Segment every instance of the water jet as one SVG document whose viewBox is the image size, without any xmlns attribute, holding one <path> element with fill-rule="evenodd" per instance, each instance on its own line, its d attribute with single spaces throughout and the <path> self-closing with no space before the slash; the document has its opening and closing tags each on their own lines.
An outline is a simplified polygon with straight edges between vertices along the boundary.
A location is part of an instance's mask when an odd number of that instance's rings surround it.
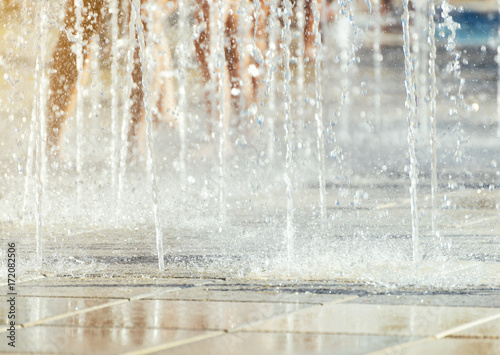
<svg viewBox="0 0 500 355">
<path fill-rule="evenodd" d="M 497 165 L 498 127 L 496 100 L 497 68 L 488 36 L 473 45 L 459 43 L 458 12 L 449 1 L 431 1 L 427 7 L 396 6 L 391 16 L 403 19 L 401 27 L 387 29 L 380 1 L 373 1 L 371 12 L 365 1 L 333 2 L 329 17 L 321 13 L 327 4 L 311 6 L 314 40 L 312 57 L 306 56 L 302 28 L 307 11 L 294 9 L 292 1 L 274 1 L 267 18 L 252 13 L 262 5 L 251 3 L 240 18 L 242 28 L 252 27 L 252 21 L 266 21 L 266 44 L 261 67 L 252 67 L 259 75 L 229 76 L 225 69 L 229 40 L 223 19 L 228 6 L 212 3 L 210 24 L 197 20 L 198 2 L 178 2 L 170 17 L 162 17 L 158 32 L 145 33 L 143 21 L 152 29 L 153 17 L 140 17 L 141 1 L 134 1 L 129 25 L 119 24 L 123 3 L 110 0 L 110 25 L 101 28 L 94 42 L 100 75 L 96 76 L 102 95 L 84 94 L 91 84 L 81 80 L 85 66 L 81 32 L 71 37 L 79 80 L 74 120 L 66 121 L 64 156 L 45 160 L 45 113 L 48 93 L 47 78 L 52 75 L 49 58 L 64 26 L 65 1 L 39 2 L 45 11 L 37 12 L 34 4 L 25 4 L 33 19 L 27 22 L 17 13 L 9 21 L 23 25 L 21 33 L 3 30 L 3 40 L 13 44 L 13 52 L 6 44 L 1 46 L 0 61 L 2 84 L 0 171 L 3 177 L 0 189 L 1 238 L 19 242 L 23 251 L 19 258 L 24 273 L 53 272 L 64 274 L 136 274 L 305 280 L 345 280 L 407 286 L 452 287 L 459 285 L 499 286 L 495 276 L 500 266 L 498 222 L 500 172 Z M 135 160 L 129 154 L 130 102 L 135 49 L 139 48 L 147 132 L 146 153 Z M 155 122 L 155 66 L 160 65 L 147 49 L 164 36 L 172 53 L 172 68 L 160 74 L 175 81 L 174 106 L 166 108 L 178 122 L 170 124 L 161 117 Z M 206 29 L 211 31 L 208 65 L 212 73 L 209 81 L 204 80 L 193 39 Z M 248 76 L 262 81 L 254 112 L 227 102 L 245 102 L 244 89 Z M 241 71 L 248 71 L 255 56 L 254 45 L 238 47 Z M 252 43 L 261 36 L 254 27 L 251 36 L 241 29 L 234 43 Z M 84 123 L 98 109 L 99 120 Z M 423 32 L 414 37 L 415 26 Z"/>
</svg>

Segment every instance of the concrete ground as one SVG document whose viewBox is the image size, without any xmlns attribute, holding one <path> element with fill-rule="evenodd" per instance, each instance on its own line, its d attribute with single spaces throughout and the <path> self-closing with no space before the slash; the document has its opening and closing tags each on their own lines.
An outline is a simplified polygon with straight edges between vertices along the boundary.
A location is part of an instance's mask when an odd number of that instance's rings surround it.
<svg viewBox="0 0 500 355">
<path fill-rule="evenodd" d="M 407 288 L 391 289 L 353 283 L 318 282 L 286 283 L 275 281 L 257 282 L 234 280 L 184 278 L 94 277 L 83 278 L 31 276 L 17 282 L 16 311 L 17 320 L 15 348 L 9 347 L 6 327 L 2 327 L 1 353 L 75 354 L 373 354 L 500 354 L 500 298 L 498 289 L 471 289 L 464 291 L 436 290 L 432 291 Z M 6 319 L 7 307 L 0 307 L 1 318 Z"/>
</svg>

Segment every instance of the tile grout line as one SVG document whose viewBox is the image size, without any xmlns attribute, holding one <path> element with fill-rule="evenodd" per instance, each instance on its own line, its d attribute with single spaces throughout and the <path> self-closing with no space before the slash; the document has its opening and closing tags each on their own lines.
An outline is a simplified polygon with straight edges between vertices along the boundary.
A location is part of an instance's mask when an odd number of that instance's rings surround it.
<svg viewBox="0 0 500 355">
<path fill-rule="evenodd" d="M 489 316 L 457 326 L 448 330 L 439 333 L 433 336 L 438 340 L 441 339 L 458 332 L 469 329 L 474 327 L 500 318 L 500 313 L 499 313 Z"/>
<path fill-rule="evenodd" d="M 119 299 L 115 301 L 109 302 L 99 305 L 61 314 L 49 317 L 26 323 L 19 324 L 20 328 L 26 328 L 35 326 L 43 324 L 51 321 L 63 319 L 72 316 L 82 314 L 101 309 L 118 305 L 134 301 L 143 299 L 157 295 L 183 290 L 183 288 L 176 287 L 169 290 L 156 291 L 138 295 L 129 298 Z M 7 331 L 7 327 L 2 327 L 0 330 L 0 334 Z M 197 287 L 205 287 L 203 286 L 194 286 Z"/>
<path fill-rule="evenodd" d="M 298 301 L 291 300 L 281 301 L 273 301 L 259 300 L 257 301 L 240 299 L 232 300 L 228 299 L 206 298 L 190 298 L 155 298 L 156 294 L 153 291 L 151 294 L 141 295 L 140 299 L 145 300 L 158 300 L 171 301 L 194 302 L 214 302 L 229 303 L 234 302 L 260 304 L 258 303 L 273 304 L 294 304 Z M 48 299 L 53 298 L 76 299 L 87 299 L 99 300 L 108 299 L 127 299 L 132 300 L 139 296 L 133 296 L 129 298 L 122 298 L 99 296 L 80 296 L 72 295 L 74 296 L 45 295 L 47 296 L 42 295 L 32 294 L 28 295 L 24 294 L 18 295 L 15 297 L 24 298 L 46 298 Z M 323 302 L 301 302 L 301 304 L 314 306 L 323 304 Z M 181 290 L 185 290 L 187 288 L 181 288 Z"/>
<path fill-rule="evenodd" d="M 340 303 L 352 300 L 360 297 L 356 295 L 325 303 L 317 304 L 289 312 L 281 313 L 262 320 L 256 321 L 233 328 L 221 331 L 217 331 L 207 334 L 191 337 L 181 340 L 169 342 L 155 346 L 139 350 L 126 353 L 123 355 L 145 355 L 152 354 L 159 351 L 171 349 L 176 347 L 214 338 L 224 335 L 229 334 L 237 333 L 268 321 L 277 318 L 287 316 L 316 307 L 321 307 L 326 305 Z"/>
<path fill-rule="evenodd" d="M 169 342 L 155 346 L 139 350 L 125 353 L 122 355 L 146 355 L 158 352 L 159 351 L 166 350 L 177 347 L 217 337 L 227 334 L 227 331 L 217 331 L 206 334 L 198 335 L 199 336 L 190 337 L 180 340 Z"/>
<path fill-rule="evenodd" d="M 36 276 L 25 278 L 27 279 L 16 279 L 16 285 L 19 284 L 34 281 L 47 278 L 45 277 L 47 276 L 39 275 L 34 275 Z M 0 287 L 8 286 L 8 283 L 6 282 L 2 282 L 1 284 L 0 282 Z"/>
<path fill-rule="evenodd" d="M 270 318 L 261 320 L 243 325 L 227 330 L 227 333 L 234 333 L 243 331 L 246 332 L 251 328 L 266 322 L 274 318 L 278 318 L 281 316 L 286 316 L 299 313 L 303 311 L 309 310 L 316 307 L 321 307 L 329 305 L 341 303 L 353 300 L 358 298 L 359 296 L 356 295 L 348 297 L 342 298 L 337 300 L 325 303 L 318 304 L 308 307 L 302 308 L 292 312 L 285 313 L 271 317 Z"/>
<path fill-rule="evenodd" d="M 41 319 L 27 323 L 20 323 L 21 328 L 26 328 L 35 326 L 43 324 L 48 322 L 65 318 L 77 315 L 82 314 L 101 309 L 129 302 L 129 299 L 121 299 L 123 300 L 118 300 L 91 307 L 86 308 L 79 310 L 65 313 Z"/>
<path fill-rule="evenodd" d="M 477 340 L 475 339 L 484 340 L 500 340 L 500 335 L 461 335 L 458 334 L 454 335 L 448 335 L 447 338 L 450 339 L 464 339 L 469 340 L 467 339 L 472 339 Z"/>
<path fill-rule="evenodd" d="M 409 347 L 414 345 L 418 345 L 443 339 L 458 332 L 472 328 L 479 325 L 493 321 L 500 318 L 500 312 L 489 316 L 477 319 L 449 329 L 424 338 L 392 346 L 373 352 L 368 353 L 367 355 L 374 355 L 389 354 Z"/>
</svg>

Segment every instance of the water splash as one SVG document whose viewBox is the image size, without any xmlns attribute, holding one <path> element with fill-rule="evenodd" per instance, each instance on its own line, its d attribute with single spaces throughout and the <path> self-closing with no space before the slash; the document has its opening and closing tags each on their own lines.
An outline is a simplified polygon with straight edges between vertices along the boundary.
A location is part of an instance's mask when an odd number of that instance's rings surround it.
<svg viewBox="0 0 500 355">
<path fill-rule="evenodd" d="M 235 208 L 228 210 L 228 223 L 224 226 L 225 233 L 215 235 L 221 239 L 217 239 L 219 245 L 213 245 L 213 239 L 201 247 L 205 251 L 217 250 L 223 255 L 223 257 L 233 261 L 235 260 L 233 257 L 248 254 L 248 259 L 251 259 L 252 267 L 254 267 L 256 277 L 263 277 L 263 275 L 277 275 L 281 277 L 287 273 L 292 274 L 293 271 L 293 277 L 311 278 L 319 275 L 326 275 L 326 277 L 348 276 L 365 280 L 368 279 L 377 281 L 388 278 L 397 282 L 409 282 L 412 277 L 405 278 L 402 271 L 396 276 L 388 274 L 405 263 L 411 253 L 411 242 L 405 238 L 397 238 L 397 241 L 392 240 L 392 236 L 404 235 L 406 226 L 402 223 L 399 226 L 394 226 L 406 218 L 405 207 L 401 207 L 395 214 L 382 208 L 380 201 L 375 201 L 379 196 L 372 197 L 370 191 L 370 201 L 360 202 L 363 199 L 364 192 L 355 185 L 371 184 L 374 181 L 374 184 L 388 181 L 383 179 L 391 179 L 387 170 L 376 171 L 377 176 L 375 176 L 369 166 L 366 170 L 357 170 L 354 166 L 365 161 L 353 161 L 356 156 L 351 154 L 357 154 L 347 150 L 352 147 L 358 149 L 361 146 L 359 140 L 353 140 L 352 146 L 345 146 L 349 158 L 344 165 L 346 173 L 345 180 L 336 179 L 333 175 L 331 183 L 333 188 L 345 183 L 345 192 L 343 196 L 350 203 L 351 192 L 354 188 L 357 200 L 354 201 L 354 205 L 344 206 L 344 201 L 339 196 L 338 210 L 343 211 L 333 213 L 328 226 L 333 226 L 333 228 L 324 228 L 319 224 L 314 223 L 316 219 L 311 218 L 311 206 L 317 206 L 317 193 L 315 182 L 311 185 L 311 179 L 317 181 L 318 174 L 316 168 L 317 162 L 307 155 L 300 165 L 305 166 L 299 170 L 300 142 L 294 143 L 296 133 L 300 138 L 307 135 L 310 140 L 318 138 L 318 144 L 322 140 L 315 130 L 310 130 L 309 127 L 299 127 L 295 125 L 297 122 L 287 122 L 285 115 L 278 113 L 283 109 L 282 93 L 285 97 L 285 110 L 292 110 L 287 113 L 295 118 L 294 106 L 297 99 L 296 91 L 299 84 L 297 81 L 298 76 L 292 77 L 291 69 L 299 69 L 296 67 L 294 68 L 294 57 L 289 55 L 288 57 L 291 68 L 289 67 L 287 70 L 285 61 L 283 67 L 288 76 L 285 76 L 283 82 L 281 78 L 281 72 L 278 71 L 278 38 L 274 42 L 276 44 L 272 48 L 269 46 L 269 55 L 266 56 L 266 69 L 269 71 L 266 76 L 266 91 L 272 87 L 271 91 L 274 99 L 269 101 L 269 108 L 261 114 L 269 115 L 266 125 L 272 121 L 273 123 L 282 123 L 282 120 L 285 118 L 285 135 L 278 134 L 271 140 L 267 141 L 267 136 L 256 137 L 255 142 L 248 143 L 249 149 L 244 151 L 238 145 L 236 153 L 231 159 L 226 160 L 227 167 L 233 167 L 233 161 L 239 165 L 240 172 L 244 170 L 241 168 L 246 163 L 251 168 L 238 175 L 239 172 L 235 169 L 230 171 L 232 178 L 234 176 L 234 186 L 232 181 L 225 186 L 227 205 Z M 45 250 L 51 249 L 51 240 L 46 236 L 50 234 L 52 226 L 51 223 L 60 223 L 61 220 L 68 222 L 73 232 L 68 231 L 68 234 L 75 234 L 74 230 L 75 228 L 71 223 L 76 223 L 78 227 L 92 225 L 87 229 L 94 229 L 88 232 L 89 235 L 96 230 L 105 230 L 109 226 L 116 228 L 116 220 L 128 220 L 132 228 L 144 225 L 143 229 L 135 233 L 131 230 L 129 235 L 121 230 L 102 233 L 108 243 L 108 238 L 113 238 L 124 244 L 123 254 L 134 248 L 132 238 L 148 236 L 149 218 L 151 211 L 149 199 L 144 201 L 144 196 L 150 197 L 149 194 L 144 194 L 144 190 L 150 188 L 150 185 L 144 183 L 141 169 L 134 169 L 133 165 L 128 172 L 128 175 L 123 174 L 123 179 L 129 179 L 126 182 L 122 180 L 122 184 L 118 183 L 124 191 L 123 202 L 128 204 L 129 209 L 121 209 L 120 212 L 124 212 L 114 219 L 115 209 L 113 207 L 113 192 L 107 185 L 108 178 L 112 169 L 105 160 L 105 168 L 98 175 L 91 171 L 83 170 L 85 175 L 84 191 L 97 191 L 102 192 L 103 199 L 91 207 L 96 206 L 95 214 L 92 210 L 88 220 L 82 222 L 73 222 L 80 217 L 70 216 L 75 210 L 69 212 L 61 211 L 64 217 L 53 217 L 52 212 L 58 209 L 52 206 L 56 204 L 51 198 L 60 192 L 61 199 L 71 200 L 75 180 L 70 179 L 65 189 L 52 189 L 45 185 L 44 187 L 43 177 L 41 183 L 37 183 L 36 188 L 42 186 L 37 204 L 39 204 L 39 230 L 43 228 L 45 243 L 43 246 Z M 157 170 L 153 171 L 159 182 L 165 183 L 165 191 L 158 186 L 160 192 L 165 192 L 168 190 L 169 199 L 162 199 L 157 197 L 158 209 L 155 211 L 155 229 L 161 220 L 162 224 L 167 224 L 164 218 L 159 218 L 174 210 L 179 223 L 172 227 L 174 235 L 177 237 L 184 233 L 182 225 L 189 226 L 189 231 L 194 233 L 185 233 L 195 238 L 204 234 L 217 223 L 218 193 L 217 180 L 219 176 L 218 156 L 215 156 L 214 159 L 207 158 L 203 149 L 196 145 L 199 141 L 205 142 L 206 136 L 202 128 L 186 126 L 186 134 L 189 133 L 189 143 L 194 143 L 185 147 L 187 157 L 193 157 L 190 162 L 193 162 L 188 173 L 196 178 L 196 183 L 194 178 L 190 179 L 190 195 L 186 199 L 181 191 L 170 188 L 178 183 L 176 174 L 171 173 L 171 160 L 175 160 L 182 155 L 179 149 L 182 150 L 180 144 L 175 147 L 178 150 L 160 151 L 160 147 L 171 143 L 164 143 L 158 138 L 155 144 L 158 144 L 157 158 L 162 154 L 163 161 L 161 166 L 158 160 Z M 326 74 L 329 68 L 338 69 L 338 63 L 335 62 L 329 63 L 327 56 L 320 57 L 321 49 L 317 54 L 320 60 L 315 64 L 316 73 L 323 73 L 323 76 L 316 74 L 316 77 L 325 86 L 321 92 L 321 86 L 315 81 L 306 79 L 304 83 L 306 89 L 314 89 L 315 86 L 319 89 L 316 93 L 316 104 L 319 103 L 323 108 L 308 107 L 307 111 L 311 116 L 316 114 L 315 118 L 320 119 L 322 116 L 320 111 L 329 112 L 327 105 L 331 96 L 327 89 L 329 83 L 326 78 Z M 266 168 L 270 166 L 268 164 L 261 165 L 260 157 L 265 155 L 266 144 L 276 149 L 273 151 L 277 158 L 285 163 L 285 180 L 280 176 L 280 179 L 269 182 L 270 175 Z M 130 37 L 131 50 L 130 51 L 129 74 L 123 76 L 128 81 L 123 90 L 117 90 L 119 92 L 119 99 L 124 101 L 124 116 L 128 115 L 128 111 L 125 107 L 130 104 L 126 102 L 130 99 L 131 76 L 136 36 L 134 26 L 136 24 L 136 17 L 133 18 L 131 27 L 132 33 Z M 386 153 L 383 150 L 366 153 L 367 158 L 372 160 L 368 163 L 382 163 L 389 165 L 389 170 L 394 169 L 397 175 L 402 172 L 397 169 L 403 169 L 395 155 L 383 155 L 379 157 L 377 154 Z M 373 104 L 368 98 L 360 101 L 357 95 L 356 87 L 352 87 L 352 121 L 355 122 L 358 111 L 371 108 Z M 385 62 L 394 64 L 393 69 L 387 65 L 387 82 L 384 76 L 384 84 L 392 80 L 389 85 L 394 84 L 396 86 L 401 83 L 398 76 L 400 67 L 394 62 L 400 58 L 396 56 L 395 59 L 388 55 Z M 419 269 L 422 266 L 437 265 L 429 262 L 429 251 L 435 249 L 436 238 L 422 238 L 420 246 L 421 255 L 425 255 L 426 263 L 418 266 Z M 336 169 L 335 159 L 342 160 L 342 152 L 331 146 L 332 140 L 325 141 L 329 150 L 332 149 L 332 159 L 325 159 L 328 169 Z M 43 139 L 44 130 L 34 118 L 33 125 L 36 124 L 36 129 L 33 128 L 32 149 L 29 149 L 32 152 L 36 150 L 35 144 L 38 144 L 41 141 L 43 145 Z M 379 217 L 383 225 L 386 212 L 387 216 L 391 215 L 391 230 L 387 230 L 383 227 L 371 233 L 364 234 L 358 232 L 366 226 L 373 230 L 379 227 Z M 36 164 L 38 168 L 36 178 L 38 182 L 43 174 L 39 164 L 43 164 L 43 159 L 40 159 L 41 144 L 35 155 L 31 153 L 31 167 L 34 167 L 33 161 L 36 158 Z M 275 268 L 265 269 L 270 261 L 270 265 L 273 265 L 273 257 L 279 253 L 281 244 L 286 244 L 288 260 L 285 257 L 276 262 Z M 399 118 L 400 105 L 393 103 L 393 105 L 387 107 L 392 109 L 385 114 L 388 120 Z M 150 57 L 146 57 L 144 80 L 148 83 L 144 86 L 150 89 L 152 68 L 151 62 L 149 66 L 147 65 Z M 365 140 L 368 144 L 384 144 L 381 140 L 372 140 L 373 135 L 356 131 L 357 137 Z M 391 191 L 382 190 L 383 197 L 389 205 L 401 196 Z M 117 150 L 120 149 L 126 154 L 128 125 L 122 131 L 123 144 L 117 143 Z M 244 270 L 247 266 L 246 259 L 236 264 L 235 271 L 240 275 L 247 275 Z M 196 226 L 203 225 L 203 228 L 194 229 L 192 225 L 194 218 L 205 214 L 206 221 Z M 90 151 L 84 149 L 82 156 L 85 168 L 92 165 L 86 159 L 92 159 Z M 370 61 L 371 58 L 370 48 L 365 48 L 359 53 L 365 61 Z M 386 248 L 382 257 L 374 251 L 379 243 L 386 243 Z M 360 74 L 370 76 L 372 67 L 359 66 Z M 175 23 L 172 21 L 169 23 L 169 26 L 187 27 L 189 25 L 181 19 Z M 215 51 L 220 52 L 221 47 L 220 37 L 214 34 Z M 90 194 L 84 196 L 86 209 L 88 212 L 91 209 L 89 207 L 93 199 Z M 353 58 L 353 47 L 352 44 L 349 46 L 348 56 L 349 64 L 356 61 L 356 58 Z M 159 138 L 172 138 L 170 133 L 160 130 L 156 132 Z M 220 152 L 217 137 L 220 131 L 214 130 L 214 149 Z M 219 266 L 206 265 L 208 272 L 220 273 Z M 392 121 L 391 130 L 399 134 L 403 131 L 397 131 L 397 126 L 404 122 Z M 103 99 L 112 101 L 112 92 L 103 90 Z M 2 205 L 10 196 L 5 196 L 4 191 L 7 189 L 2 187 L 0 196 Z M 95 247 L 101 241 L 89 238 L 87 244 Z M 254 168 L 248 181 L 240 177 Z M 288 223 L 284 226 L 283 223 L 276 223 L 278 218 L 286 217 Z M 271 37 L 271 32 L 280 33 L 275 30 L 280 28 L 275 17 L 276 28 L 268 29 Z M 172 252 L 172 259 L 170 259 L 170 255 L 164 257 L 170 261 L 178 257 L 178 254 L 174 254 L 173 247 L 170 252 Z M 17 158 L 0 159 L 0 163 L 3 161 L 2 169 L 5 167 L 5 161 L 14 161 Z M 287 44 L 285 40 L 283 48 L 286 49 L 287 45 L 293 50 L 294 46 L 291 40 Z M 279 100 L 279 108 L 270 105 L 270 101 Z M 194 104 L 192 108 L 194 110 L 205 111 L 201 104 L 197 107 Z M 345 216 L 355 221 L 353 224 L 340 219 Z M 179 77 L 182 77 L 182 66 L 186 61 L 181 61 L 179 68 Z M 105 182 L 104 187 L 92 190 L 93 186 Z M 355 83 L 356 73 L 350 73 L 351 83 Z M 232 249 L 231 242 L 242 246 L 240 249 Z M 37 108 L 43 110 L 43 105 L 40 105 L 44 100 L 37 99 L 38 105 Z M 389 143 L 396 145 L 405 143 L 397 140 L 394 140 Z M 412 275 L 418 274 L 417 267 L 413 267 L 411 272 Z M 103 48 L 103 59 L 107 59 L 107 49 Z M 198 268 L 198 271 L 205 272 L 205 263 Z M 94 257 L 86 250 L 81 252 L 88 257 Z M 433 277 L 428 277 L 429 284 L 435 285 Z M 388 52 L 392 50 L 399 54 L 399 48 L 388 48 Z M 128 124 L 129 120 L 121 122 L 121 117 L 119 117 L 118 127 L 122 123 Z M 62 231 L 58 227 L 53 227 L 60 234 L 64 234 L 65 230 Z M 287 196 L 280 189 L 287 185 Z M 272 72 L 268 63 L 274 61 L 274 68 Z M 315 46 L 330 46 L 326 41 Z M 387 101 L 389 103 L 391 90 L 387 90 Z M 213 111 L 219 113 L 219 107 L 214 104 Z M 146 247 L 150 241 L 144 237 L 145 242 L 141 244 Z M 234 191 L 241 189 L 241 195 L 235 196 Z M 68 174 L 64 169 L 59 169 L 57 173 Z M 320 39 L 319 29 L 315 30 L 317 36 L 316 40 Z M 375 272 L 371 267 L 374 264 L 379 265 Z M 183 248 L 182 252 L 191 252 L 192 249 Z M 297 31 L 290 26 L 292 36 Z M 334 36 L 324 36 L 333 42 Z M 197 92 L 193 92 L 193 102 L 195 102 Z M 281 133 L 281 128 L 276 126 L 276 133 Z M 292 263 L 290 260 L 301 260 L 301 263 Z M 215 12 L 218 12 L 217 4 L 213 3 Z M 370 218 L 377 219 L 377 223 L 371 223 Z M 102 69 L 106 70 L 107 62 L 103 63 Z M 401 213 L 401 221 L 394 215 Z M 56 186 L 56 181 L 50 181 L 51 186 Z M 199 181 L 204 186 L 197 190 Z M 362 227 L 354 223 L 365 223 L 365 226 Z M 66 244 L 63 251 L 71 250 Z M 138 249 L 146 254 L 148 251 L 147 249 Z M 392 132 L 385 132 L 388 135 L 380 138 L 387 138 Z M 113 136 L 110 134 L 105 137 L 105 141 Z M 44 260 L 47 263 L 48 259 L 45 251 Z M 181 96 L 187 93 L 179 91 L 177 92 Z M 151 108 L 152 102 L 149 102 L 150 112 L 154 110 Z M 284 150 L 291 153 L 285 157 Z M 314 258 L 303 257 L 302 256 L 314 255 Z M 148 169 L 148 179 L 151 175 L 151 170 Z M 166 226 L 159 225 L 163 232 Z M 127 161 L 123 159 L 123 165 L 124 169 Z M 220 23 L 216 21 L 215 24 L 218 29 Z M 189 48 L 178 48 L 179 50 L 189 50 Z M 219 94 L 211 96 L 220 99 Z M 107 153 L 111 149 L 107 146 L 105 151 Z M 339 246 L 345 243 L 343 251 Z M 181 54 L 176 57 L 186 59 Z M 332 259 L 340 261 L 332 264 Z M 107 220 L 107 216 L 111 215 L 110 222 Z M 321 101 L 323 95 L 326 97 L 325 101 Z M 176 266 L 169 263 L 168 268 Z M 89 94 L 88 99 L 93 99 L 93 96 Z M 98 219 L 102 217 L 103 222 L 98 222 Z M 421 100 L 420 94 L 414 94 Z M 225 239 L 224 237 L 230 234 L 232 236 Z M 43 80 L 41 80 L 39 85 L 43 86 Z M 198 177 L 202 176 L 207 179 L 203 180 Z M 285 229 L 285 238 L 283 238 L 283 230 Z M 431 73 L 428 79 L 432 82 Z M 14 173 L 6 172 L 13 177 Z M 249 189 L 246 189 L 247 184 L 251 185 Z M 159 213 L 164 211 L 164 215 L 160 216 Z M 145 40 L 146 44 L 149 45 L 148 39 Z M 106 122 L 112 122 L 105 117 Z M 74 176 L 68 166 L 71 176 Z M 281 215 L 285 209 L 286 215 Z M 266 264 L 258 262 L 265 260 Z M 372 201 L 377 207 L 373 208 Z M 397 259 L 397 262 L 393 263 L 393 259 Z M 418 61 L 420 58 L 411 58 Z M 121 166 L 118 181 L 121 175 Z M 76 209 L 76 212 L 80 212 L 81 209 Z M 478 210 L 475 211 L 479 214 L 482 212 Z M 206 240 L 200 237 L 201 242 Z M 156 258 L 147 258 L 156 261 Z M 190 89 L 189 84 L 186 84 L 187 88 Z M 63 180 L 58 176 L 55 177 L 60 180 Z M 264 197 L 259 196 L 260 191 Z M 88 123 L 84 123 L 87 129 Z M 322 184 L 320 175 L 320 187 Z M 197 210 L 195 213 L 189 210 Z M 65 220 L 68 215 L 71 218 Z M 262 254 L 265 258 L 259 258 Z M 318 259 L 323 257 L 320 263 Z M 418 80 L 413 79 L 415 84 Z M 311 170 L 310 165 L 315 167 Z M 358 271 L 352 272 L 353 268 Z M 316 208 L 314 214 L 318 213 Z M 236 227 L 232 222 L 238 224 Z M 160 259 L 163 255 L 159 253 Z M 360 22 L 365 25 L 367 22 Z M 116 48 L 111 49 L 112 53 Z M 330 51 L 323 52 L 330 54 Z M 136 208 L 139 204 L 142 207 Z M 264 206 L 261 210 L 258 209 L 262 206 Z M 116 267 L 110 264 L 109 267 Z M 35 92 L 40 93 L 40 89 Z M 122 156 L 120 155 L 120 165 Z M 288 194 L 290 190 L 293 194 Z M 45 199 L 45 204 L 41 203 Z M 318 249 L 321 253 L 316 253 Z M 181 18 L 185 17 L 179 14 Z M 457 89 L 457 86 L 454 86 L 454 89 Z M 33 184 L 33 178 L 30 181 Z M 170 206 L 173 206 L 173 209 L 170 209 Z M 295 149 L 298 153 L 296 156 Z M 446 211 L 441 212 L 443 215 Z M 180 257 L 186 256 L 181 254 Z M 199 117 L 203 117 L 203 113 Z M 401 198 L 403 200 L 406 195 Z M 193 234 L 200 233 L 195 236 Z M 436 192 L 437 192 L 437 185 L 436 185 Z"/>
</svg>

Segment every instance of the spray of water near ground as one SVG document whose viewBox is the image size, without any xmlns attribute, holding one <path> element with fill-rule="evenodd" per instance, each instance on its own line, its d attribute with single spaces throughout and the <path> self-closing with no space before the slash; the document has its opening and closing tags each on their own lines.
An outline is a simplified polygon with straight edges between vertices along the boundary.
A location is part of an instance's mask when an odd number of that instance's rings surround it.
<svg viewBox="0 0 500 355">
<path fill-rule="evenodd" d="M 285 92 L 282 52 L 276 52 L 278 69 L 268 85 L 276 89 L 275 110 L 270 105 L 269 95 L 261 95 L 259 106 L 249 112 L 231 115 L 232 121 L 226 132 L 223 162 L 215 123 L 211 123 L 204 99 L 204 88 L 192 47 L 174 57 L 173 76 L 182 75 L 187 92 L 185 108 L 175 107 L 174 121 L 157 124 L 154 135 L 159 217 L 162 226 L 165 269 L 159 274 L 170 276 L 310 280 L 338 280 L 433 287 L 497 286 L 500 264 L 498 224 L 500 169 L 497 165 L 500 142 L 497 136 L 496 89 L 497 80 L 496 49 L 487 45 L 491 39 L 470 47 L 447 47 L 448 30 L 438 31 L 436 120 L 437 168 L 436 222 L 432 231 L 432 157 L 429 135 L 432 128 L 426 106 L 430 99 L 428 63 L 420 60 L 423 91 L 416 94 L 419 107 L 415 136 L 420 261 L 415 264 L 409 186 L 410 162 L 402 33 L 380 35 L 376 17 L 360 5 L 342 8 L 345 14 L 324 29 L 321 67 L 303 60 L 295 50 L 298 30 L 291 28 L 291 80 Z M 2 28 L 2 51 L 0 59 L 1 89 L 0 209 L 2 241 L 18 241 L 20 273 L 126 275 L 158 276 L 158 262 L 150 179 L 144 159 L 140 156 L 127 167 L 121 197 L 112 181 L 111 81 L 108 46 L 101 47 L 101 61 L 83 88 L 82 171 L 79 175 L 76 168 L 77 136 L 75 117 L 69 119 L 63 160 L 49 163 L 43 192 L 42 267 L 36 265 L 36 213 L 35 180 L 26 177 L 34 88 L 36 26 L 34 12 L 23 18 L 13 11 L 8 23 L 20 27 L 20 32 Z M 51 17 L 46 29 L 49 54 L 54 44 L 63 10 L 58 2 L 49 2 Z M 165 25 L 165 33 L 175 48 L 179 25 L 174 16 Z M 325 146 L 323 158 L 318 160 L 318 107 L 322 113 L 321 143 Z M 179 123 L 175 119 L 185 114 L 185 137 L 179 134 Z M 304 94 L 298 88 L 302 63 L 304 70 Z M 426 36 L 420 36 L 421 52 L 428 53 Z M 125 70 L 119 69 L 120 89 L 126 84 Z M 460 65 L 460 78 L 452 66 Z M 80 204 L 77 200 L 78 189 L 83 194 Z M 290 104 L 290 113 L 285 112 L 284 103 Z M 320 84 L 321 102 L 316 98 Z M 428 18 L 420 24 L 427 29 Z M 457 103 L 462 94 L 464 106 Z"/>
</svg>

